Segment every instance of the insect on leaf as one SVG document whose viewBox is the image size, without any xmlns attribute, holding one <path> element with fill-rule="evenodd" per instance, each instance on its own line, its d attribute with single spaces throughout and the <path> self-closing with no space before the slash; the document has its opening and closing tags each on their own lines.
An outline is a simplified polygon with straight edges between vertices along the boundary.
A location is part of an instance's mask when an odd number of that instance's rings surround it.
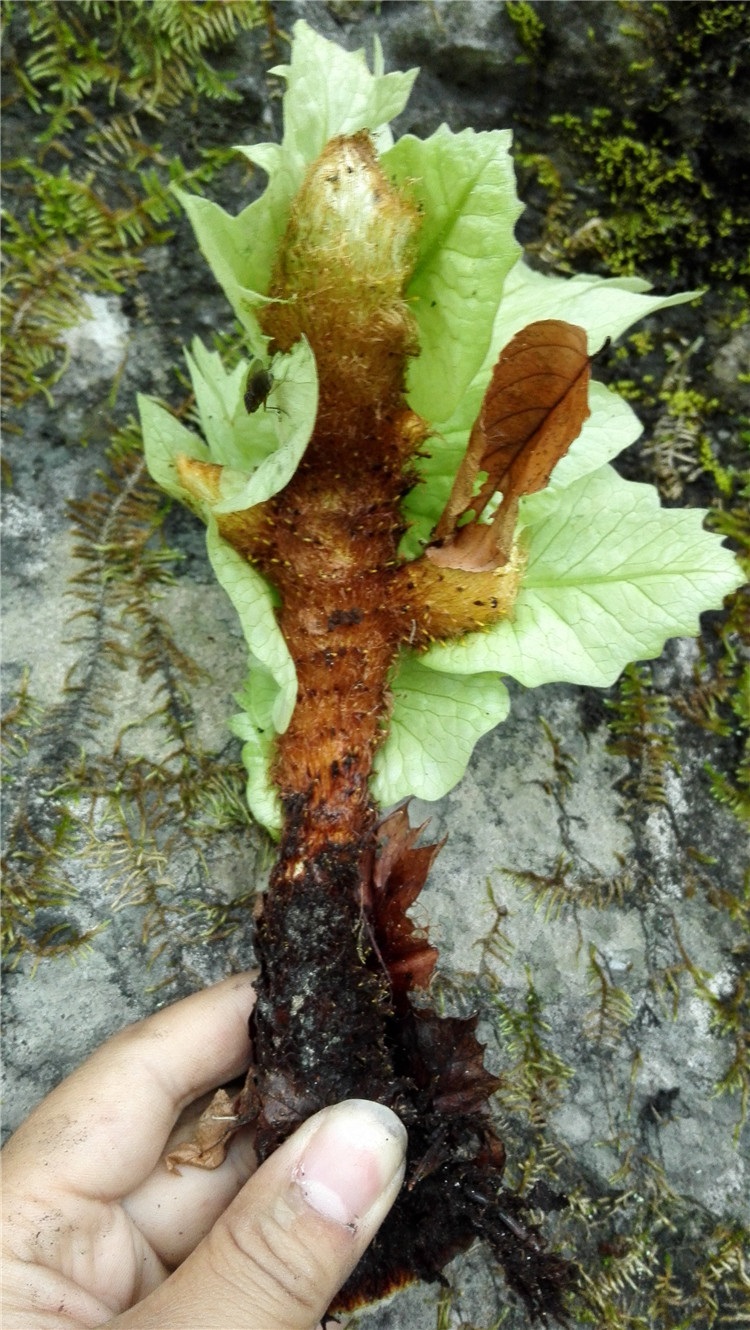
<svg viewBox="0 0 750 1330">
<path fill-rule="evenodd" d="M 243 400 L 245 408 L 248 414 L 254 414 L 262 405 L 265 409 L 267 400 L 274 386 L 275 380 L 274 375 L 267 369 L 255 362 L 250 369 L 247 380 Z"/>
<path fill-rule="evenodd" d="M 557 319 L 534 322 L 513 337 L 498 359 L 446 506 L 435 530 L 435 542 L 426 553 L 439 565 L 471 571 L 487 570 L 505 565 L 510 554 L 520 498 L 545 488 L 556 463 L 564 456 L 588 416 L 588 388 L 590 367 L 585 330 Z M 502 499 L 490 523 L 478 523 L 478 518 L 497 491 L 502 492 Z M 481 471 L 487 476 L 475 496 L 475 483 Z M 460 520 L 472 514 L 474 519 L 459 527 Z"/>
</svg>

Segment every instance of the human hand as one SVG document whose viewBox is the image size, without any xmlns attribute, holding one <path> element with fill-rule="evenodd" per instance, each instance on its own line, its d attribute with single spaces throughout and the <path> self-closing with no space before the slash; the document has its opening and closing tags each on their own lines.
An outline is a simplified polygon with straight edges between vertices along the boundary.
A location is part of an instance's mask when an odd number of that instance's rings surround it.
<svg viewBox="0 0 750 1330">
<path fill-rule="evenodd" d="M 186 1167 L 176 1176 L 163 1163 L 164 1151 L 190 1136 L 199 1108 L 180 1118 L 187 1105 L 243 1072 L 248 1058 L 247 1016 L 254 997 L 250 976 L 236 976 L 163 1010 L 116 1035 L 45 1099 L 11 1138 L 4 1151 L 4 1330 L 78 1330 L 108 1323 L 119 1330 L 308 1330 L 315 1326 L 379 1227 L 397 1195 L 403 1175 L 406 1132 L 391 1110 L 360 1100 L 347 1101 L 313 1116 L 257 1170 L 249 1132 L 237 1133 L 221 1166 L 212 1172 Z"/>
</svg>

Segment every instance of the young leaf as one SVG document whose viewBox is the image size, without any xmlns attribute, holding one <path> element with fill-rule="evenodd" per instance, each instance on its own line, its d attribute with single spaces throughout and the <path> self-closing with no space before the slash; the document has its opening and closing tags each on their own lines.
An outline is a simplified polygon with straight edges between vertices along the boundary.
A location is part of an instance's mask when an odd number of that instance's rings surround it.
<svg viewBox="0 0 750 1330">
<path fill-rule="evenodd" d="M 300 462 L 314 428 L 318 402 L 318 388 L 315 358 L 304 337 L 287 353 L 274 361 L 276 411 L 248 415 L 243 399 L 249 364 L 242 360 L 230 374 L 226 372 L 217 353 L 207 351 L 198 338 L 186 354 L 206 445 L 153 399 L 138 397 L 147 463 L 154 479 L 168 492 L 199 511 L 205 521 L 209 511 L 224 514 L 245 510 L 270 498 L 288 483 Z M 218 463 L 223 467 L 218 484 L 218 499 L 198 503 L 181 481 L 175 462 L 180 455 L 204 463 Z"/>
<path fill-rule="evenodd" d="M 589 364 L 586 334 L 582 328 L 557 320 L 543 320 L 530 325 L 512 339 L 497 362 L 446 507 L 435 532 L 436 545 L 426 551 L 438 565 L 477 572 L 503 566 L 510 555 L 520 499 L 547 486 L 554 465 L 564 456 L 589 414 L 588 401 Z M 476 521 L 496 491 L 502 491 L 502 500 L 490 524 L 480 524 Z M 460 520 L 473 510 L 475 521 L 456 529 Z M 478 495 L 473 494 L 479 472 L 487 473 Z"/>
<path fill-rule="evenodd" d="M 246 797 L 252 816 L 275 837 L 280 833 L 283 819 L 282 810 L 277 788 L 271 777 L 273 748 L 278 732 L 274 722 L 274 709 L 279 693 L 279 686 L 271 672 L 256 659 L 251 664 L 245 686 L 235 698 L 243 710 L 230 718 L 229 727 L 234 734 L 243 741 L 242 758 L 247 774 Z"/>
<path fill-rule="evenodd" d="M 383 158 L 383 168 L 417 203 L 422 214 L 416 266 L 406 294 L 420 329 L 420 351 L 407 368 L 408 400 L 412 409 L 432 420 L 442 420 L 452 413 L 486 354 L 503 285 L 521 250 L 512 232 L 521 211 L 510 154 L 511 134 L 507 131 L 477 132 L 467 129 L 455 135 L 444 124 L 426 141 L 405 135 Z"/>
<path fill-rule="evenodd" d="M 278 408 L 277 413 L 265 413 L 273 419 L 276 442 L 275 448 L 264 455 L 252 457 L 258 466 L 250 475 L 227 471 L 220 485 L 221 498 L 213 510 L 218 514 L 226 514 L 246 509 L 265 501 L 285 487 L 296 471 L 313 431 L 318 405 L 318 386 L 315 359 L 308 342 L 303 337 L 286 356 L 274 360 L 274 372 L 277 381 L 274 391 L 274 401 Z M 247 431 L 251 437 L 259 416 L 248 416 L 244 406 L 238 410 L 238 438 L 244 438 Z M 244 391 L 240 386 L 240 404 Z"/>
<path fill-rule="evenodd" d="M 343 134 L 354 134 L 363 128 L 376 134 L 404 109 L 418 72 L 416 68 L 403 72 L 383 73 L 382 51 L 376 43 L 373 75 L 369 71 L 363 51 L 349 52 L 319 35 L 305 22 L 301 20 L 294 24 L 291 64 L 275 67 L 271 72 L 284 77 L 287 85 L 283 100 L 284 116 L 284 151 L 304 166 L 316 159 L 330 139 Z"/>
<path fill-rule="evenodd" d="M 390 148 L 392 141 L 387 124 L 405 105 L 418 70 L 383 74 L 382 54 L 376 45 L 374 74 L 369 73 L 363 52 L 347 52 L 315 32 L 303 20 L 294 25 L 291 63 L 273 70 L 285 79 L 283 143 L 240 146 L 237 150 L 270 175 L 265 192 L 234 217 L 208 199 L 174 190 L 189 218 L 202 251 L 246 331 L 253 354 L 264 355 L 266 342 L 258 324 L 257 309 L 265 302 L 280 239 L 288 221 L 292 201 L 300 187 L 306 171 L 332 137 L 367 129 L 381 148 Z"/>
<path fill-rule="evenodd" d="M 642 279 L 631 277 L 604 278 L 580 273 L 570 278 L 542 275 L 520 259 L 506 278 L 493 332 L 492 346 L 495 354 L 533 318 L 562 319 L 586 328 L 590 354 L 595 354 L 609 337 L 614 342 L 632 325 L 654 312 L 688 302 L 701 294 L 697 291 L 682 292 L 667 296 L 651 294 L 650 284 Z"/>
<path fill-rule="evenodd" d="M 244 408 L 243 393 L 248 371 L 248 362 L 242 359 L 229 374 L 226 370 L 217 352 L 209 352 L 197 336 L 189 349 L 185 351 L 203 435 L 210 447 L 210 460 L 223 466 L 249 472 L 255 469 L 267 455 L 279 446 L 276 428 L 277 418 L 267 411 L 253 420 Z"/>
<path fill-rule="evenodd" d="M 137 400 L 143 432 L 145 458 L 151 477 L 165 492 L 178 499 L 196 512 L 204 521 L 208 519 L 205 506 L 199 503 L 182 485 L 175 466 L 176 456 L 182 455 L 203 463 L 212 461 L 209 449 L 199 436 L 185 426 L 157 400 L 139 393 Z"/>
</svg>

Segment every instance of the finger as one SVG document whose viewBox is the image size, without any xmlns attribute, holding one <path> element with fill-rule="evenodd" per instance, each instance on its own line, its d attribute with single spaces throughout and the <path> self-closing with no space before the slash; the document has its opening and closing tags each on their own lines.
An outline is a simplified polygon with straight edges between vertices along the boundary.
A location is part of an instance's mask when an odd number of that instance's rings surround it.
<svg viewBox="0 0 750 1330">
<path fill-rule="evenodd" d="M 194 1098 L 221 1083 L 237 1077 L 248 1064 L 250 1052 L 247 1020 L 254 1001 L 251 975 L 238 975 L 173 1005 L 132 1026 L 112 1038 L 43 1101 L 6 1146 L 6 1177 L 21 1167 L 27 1191 L 53 1180 L 59 1189 L 110 1201 L 128 1194 L 152 1172 L 178 1114 Z"/>
<path fill-rule="evenodd" d="M 156 1291 L 115 1323 L 120 1330 L 209 1330 L 217 1325 L 217 1308 L 222 1326 L 242 1326 L 247 1330 L 313 1330 L 371 1240 L 397 1196 L 403 1177 L 407 1133 L 391 1110 L 364 1100 L 350 1100 L 316 1114 L 260 1167 L 191 1257 Z"/>
</svg>

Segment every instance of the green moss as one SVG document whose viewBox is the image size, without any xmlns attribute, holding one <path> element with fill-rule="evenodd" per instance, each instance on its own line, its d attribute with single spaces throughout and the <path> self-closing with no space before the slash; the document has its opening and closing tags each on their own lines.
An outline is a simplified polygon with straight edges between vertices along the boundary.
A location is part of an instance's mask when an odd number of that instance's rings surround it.
<svg viewBox="0 0 750 1330">
<path fill-rule="evenodd" d="M 689 487 L 708 480 L 713 501 L 706 524 L 729 539 L 750 582 L 750 520 L 748 513 L 750 470 L 745 460 L 750 442 L 743 417 L 731 419 L 733 437 L 725 450 L 732 460 L 723 463 L 715 449 L 715 422 L 726 422 L 720 398 L 697 387 L 691 379 L 691 362 L 704 343 L 701 336 L 688 346 L 666 346 L 667 370 L 656 392 L 643 374 L 639 379 L 613 381 L 623 396 L 658 414 L 645 443 L 640 446 L 640 457 L 666 500 L 681 500 Z M 746 585 L 728 599 L 725 616 L 712 619 L 700 641 L 700 657 L 694 671 L 694 684 L 673 699 L 675 710 L 695 724 L 728 742 L 721 745 L 728 772 L 706 763 L 707 780 L 714 797 L 744 823 L 750 825 L 750 674 L 744 653 L 750 638 L 750 596 Z M 627 787 L 638 796 L 664 801 L 663 778 L 675 752 L 667 738 L 672 727 L 666 698 L 649 700 L 649 666 L 630 666 L 618 685 L 616 702 L 611 703 L 613 743 L 610 751 L 640 763 L 641 776 L 634 771 Z M 632 337 L 620 350 L 623 361 L 635 350 Z M 641 348 L 646 356 L 653 347 L 647 340 Z"/>
<path fill-rule="evenodd" d="M 679 280 L 719 285 L 740 303 L 737 314 L 744 316 L 750 273 L 750 169 L 735 147 L 742 130 L 734 105 L 734 86 L 740 94 L 747 80 L 741 53 L 750 38 L 750 10 L 746 4 L 647 4 L 623 0 L 626 33 L 639 51 L 628 67 L 612 68 L 612 98 L 586 112 L 559 109 L 549 119 L 574 178 L 600 198 L 582 219 L 571 209 L 567 238 L 554 233 L 548 238 L 561 263 L 585 250 L 587 263 L 596 255 L 612 273 L 630 274 L 651 269 Z"/>
<path fill-rule="evenodd" d="M 718 1223 L 670 1190 L 659 1163 L 634 1149 L 625 1159 L 617 1190 L 596 1200 L 582 1192 L 570 1194 L 572 1218 L 569 1231 L 587 1257 L 581 1268 L 581 1286 L 571 1300 L 571 1314 L 578 1324 L 621 1330 L 705 1330 L 744 1323 L 749 1286 L 745 1267 L 748 1233 L 741 1225 Z"/>
<path fill-rule="evenodd" d="M 660 492 L 668 501 L 681 499 L 687 486 L 696 481 L 706 469 L 704 459 L 711 448 L 705 426 L 718 407 L 717 399 L 709 398 L 696 390 L 678 387 L 673 391 L 663 386 L 657 400 L 663 405 L 654 427 L 641 451 L 642 458 L 649 464 Z"/>
<path fill-rule="evenodd" d="M 612 1046 L 619 1044 L 625 1031 L 634 1020 L 635 1012 L 630 995 L 622 988 L 612 983 L 606 971 L 606 967 L 594 944 L 590 942 L 587 971 L 589 990 L 594 1001 L 592 1006 L 583 1018 L 583 1032 L 587 1038 L 601 1045 Z"/>
<path fill-rule="evenodd" d="M 543 1016 L 542 1003 L 531 974 L 527 967 L 525 994 L 520 1002 L 512 1002 L 498 989 L 490 995 L 489 1011 L 496 1027 L 503 1060 L 501 1084 L 496 1097 L 496 1104 L 500 1112 L 513 1119 L 513 1128 L 509 1135 L 516 1145 L 522 1142 L 523 1147 L 509 1163 L 508 1184 L 523 1194 L 541 1178 L 556 1179 L 561 1158 L 558 1148 L 546 1130 L 549 1117 L 563 1101 L 566 1083 L 573 1077 L 573 1071 L 554 1050 L 548 1037 L 549 1027 Z"/>
<path fill-rule="evenodd" d="M 740 1101 L 736 1134 L 737 1138 L 747 1119 L 750 1106 L 750 984 L 747 967 L 750 956 L 750 870 L 741 895 L 735 895 L 722 889 L 709 889 L 709 899 L 716 908 L 727 912 L 735 924 L 737 941 L 733 949 L 734 975 L 717 991 L 712 975 L 694 962 L 687 952 L 675 921 L 674 926 L 676 941 L 684 971 L 693 982 L 697 996 L 708 1006 L 712 1028 L 722 1037 L 730 1041 L 733 1048 L 732 1055 L 715 1088 L 718 1095 L 736 1095 Z"/>
<path fill-rule="evenodd" d="M 66 367 L 61 333 L 84 318 L 86 292 L 121 292 L 139 273 L 143 248 L 164 242 L 171 234 L 171 223 L 179 208 L 169 188 L 174 182 L 199 191 L 231 158 L 230 148 L 199 150 L 189 167 L 178 156 L 164 156 L 160 140 L 165 118 L 188 100 L 196 107 L 203 99 L 236 99 L 230 75 L 216 70 L 207 57 L 240 30 L 259 23 L 261 7 L 253 0 L 238 0 L 230 6 L 215 0 L 199 5 L 183 0 L 131 0 L 126 5 L 107 0 L 31 0 L 21 5 L 5 2 L 3 10 L 14 54 L 4 62 L 6 124 L 12 124 L 15 105 L 23 101 L 37 117 L 38 127 L 30 145 L 25 132 L 22 155 L 6 154 L 3 169 L 5 204 L 5 242 L 3 395 L 7 406 L 51 389 Z"/>
<path fill-rule="evenodd" d="M 622 783 L 623 790 L 632 798 L 640 802 L 667 804 L 666 782 L 669 772 L 679 772 L 676 748 L 673 736 L 674 723 L 670 717 L 670 706 L 668 698 L 654 689 L 651 666 L 646 664 L 628 665 L 615 688 L 615 697 L 607 702 L 610 715 L 608 723 L 611 738 L 607 748 L 612 754 L 627 758 L 631 764 L 631 772 Z"/>
<path fill-rule="evenodd" d="M 524 53 L 519 59 L 529 61 L 538 54 L 544 37 L 545 30 L 543 21 L 539 13 L 528 0 L 505 0 L 505 11 L 513 26 L 518 41 Z"/>
<path fill-rule="evenodd" d="M 701 655 L 695 668 L 693 686 L 679 704 L 680 710 L 692 721 L 722 739 L 728 774 L 709 762 L 705 768 L 713 794 L 743 824 L 750 826 L 750 671 L 745 650 L 750 639 L 750 587 L 746 584 L 729 598 L 727 613 L 719 620 L 712 622 L 710 631 L 701 641 Z M 712 449 L 709 440 L 704 440 L 701 453 L 701 465 L 715 480 L 720 496 L 709 516 L 709 525 L 732 541 L 738 552 L 738 557 L 750 584 L 750 468 L 722 465 Z"/>
<path fill-rule="evenodd" d="M 619 119 L 607 108 L 599 108 L 586 118 L 570 113 L 552 116 L 551 123 L 563 132 L 567 147 L 584 164 L 584 178 L 598 187 L 608 204 L 595 245 L 613 273 L 631 275 L 643 270 L 644 264 L 655 264 L 675 278 L 684 277 L 685 256 L 690 254 L 693 271 L 696 266 L 715 280 L 733 283 L 750 276 L 750 266 L 740 252 L 722 253 L 719 242 L 731 238 L 736 252 L 750 236 L 750 215 L 746 210 L 720 204 L 718 220 L 716 190 L 698 175 L 690 156 L 672 143 L 644 142 L 634 132 L 624 133 L 615 129 Z M 634 131 L 636 126 L 626 121 L 624 126 Z"/>
<path fill-rule="evenodd" d="M 113 435 L 108 469 L 94 493 L 72 505 L 74 549 L 79 568 L 73 587 L 74 659 L 60 703 L 46 710 L 34 703 L 24 682 L 5 717 L 9 750 L 16 757 L 6 768 L 6 836 L 8 841 L 3 942 L 5 956 L 14 961 L 29 955 L 37 959 L 78 951 L 107 920 L 86 931 L 76 925 L 77 865 L 99 882 L 104 917 L 127 905 L 141 912 L 141 941 L 168 980 L 176 978 L 182 948 L 224 938 L 249 916 L 259 858 L 244 799 L 244 774 L 234 752 L 222 761 L 203 750 L 196 736 L 193 690 L 200 671 L 177 643 L 158 603 L 161 589 L 170 584 L 178 555 L 164 541 L 163 524 L 167 506 L 145 471 L 139 429 L 131 422 Z M 102 744 L 100 733 L 117 676 L 125 668 L 136 672 L 142 689 L 130 719 L 110 747 Z M 210 857 L 219 843 L 249 868 L 238 896 L 228 899 L 210 870 Z M 133 756 L 133 736 L 142 725 L 150 728 L 150 746 L 163 756 Z M 193 890 L 184 890 L 186 864 Z"/>
<path fill-rule="evenodd" d="M 100 96 L 112 107 L 121 98 L 133 108 L 159 118 L 186 98 L 236 99 L 228 75 L 216 69 L 206 56 L 230 41 L 240 28 L 255 26 L 260 20 L 260 6 L 252 0 L 235 0 L 231 6 L 212 0 L 196 5 L 190 0 L 130 0 L 126 6 L 111 0 L 27 0 L 23 6 L 8 5 L 9 17 L 18 18 L 17 10 L 24 10 L 34 48 L 19 78 L 32 109 L 43 110 L 51 117 L 41 139 L 49 141 L 72 128 L 78 115 L 91 119 L 85 104 Z"/>
<path fill-rule="evenodd" d="M 541 718 L 540 723 L 546 741 L 549 746 L 553 771 L 553 781 L 543 784 L 544 791 L 556 798 L 562 806 L 575 780 L 576 759 L 564 747 L 561 739 L 554 732 L 546 719 Z"/>
</svg>

